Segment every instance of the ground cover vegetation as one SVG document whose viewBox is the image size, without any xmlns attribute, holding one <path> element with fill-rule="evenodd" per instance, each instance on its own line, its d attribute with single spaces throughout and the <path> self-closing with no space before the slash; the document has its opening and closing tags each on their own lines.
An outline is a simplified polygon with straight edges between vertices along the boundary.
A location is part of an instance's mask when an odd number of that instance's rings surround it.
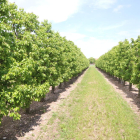
<svg viewBox="0 0 140 140">
<path fill-rule="evenodd" d="M 46 20 L 40 23 L 37 16 L 34 14 L 25 12 L 24 9 L 19 9 L 15 3 L 10 3 L 6 0 L 1 0 L 0 3 L 0 123 L 2 117 L 8 115 L 15 119 L 19 119 L 21 115 L 17 112 L 22 108 L 29 108 L 30 104 L 34 101 L 39 101 L 46 96 L 45 95 L 49 90 L 50 86 L 54 87 L 76 76 L 84 70 L 90 65 L 88 60 L 77 46 L 73 42 L 68 40 L 64 37 L 61 37 L 58 32 L 53 31 L 51 28 L 51 24 Z"/>
<path fill-rule="evenodd" d="M 120 140 L 124 139 L 129 140 L 138 140 L 140 136 L 139 122 L 137 117 L 127 103 L 121 96 L 120 94 L 116 92 L 114 88 L 108 83 L 104 77 L 94 66 L 90 66 L 90 68 L 86 72 L 82 80 L 78 85 L 75 90 L 71 92 L 67 99 L 66 98 L 59 108 L 58 111 L 53 113 L 52 117 L 47 124 L 42 125 L 42 132 L 41 130 L 37 139 L 56 139 L 67 140 L 65 139 L 72 140 L 74 139 L 79 140 L 92 140 L 94 139 L 107 140 L 111 139 L 116 140 Z"/>
</svg>

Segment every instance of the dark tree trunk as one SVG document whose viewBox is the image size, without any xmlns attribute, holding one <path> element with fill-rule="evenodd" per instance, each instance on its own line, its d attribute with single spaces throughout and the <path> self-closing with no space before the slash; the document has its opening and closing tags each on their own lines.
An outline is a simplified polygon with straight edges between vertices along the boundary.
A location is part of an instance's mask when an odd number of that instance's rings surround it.
<svg viewBox="0 0 140 140">
<path fill-rule="evenodd" d="M 67 87 L 67 82 L 64 82 L 64 86 Z"/>
<path fill-rule="evenodd" d="M 125 81 L 123 81 L 123 86 L 125 86 Z"/>
<path fill-rule="evenodd" d="M 132 88 L 132 83 L 129 83 L 129 92 Z"/>
<path fill-rule="evenodd" d="M 54 93 L 55 89 L 55 86 L 52 86 L 52 93 L 55 94 L 55 91 Z"/>
<path fill-rule="evenodd" d="M 61 82 L 59 85 L 59 89 L 62 89 L 63 88 L 63 84 Z"/>
<path fill-rule="evenodd" d="M 138 86 L 138 97 L 140 97 L 140 83 Z"/>
<path fill-rule="evenodd" d="M 30 113 L 30 105 L 27 109 L 26 107 L 26 111 L 25 109 L 27 115 L 28 114 Z"/>
<path fill-rule="evenodd" d="M 41 98 L 40 102 L 44 102 L 45 100 L 44 96 L 43 98 Z"/>
<path fill-rule="evenodd" d="M 118 82 L 119 83 L 121 83 L 121 79 L 119 77 Z"/>
</svg>

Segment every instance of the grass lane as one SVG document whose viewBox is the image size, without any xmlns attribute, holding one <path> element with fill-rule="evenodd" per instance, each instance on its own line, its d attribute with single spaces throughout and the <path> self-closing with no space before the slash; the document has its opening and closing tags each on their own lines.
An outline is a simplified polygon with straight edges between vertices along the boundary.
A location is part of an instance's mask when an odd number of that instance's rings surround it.
<svg viewBox="0 0 140 140">
<path fill-rule="evenodd" d="M 92 140 L 96 139 L 103 140 L 123 140 L 121 139 L 130 140 L 140 140 L 140 132 L 138 119 L 129 106 L 114 89 L 104 78 L 95 68 L 93 65 L 87 71 L 84 76 L 81 83 L 77 87 L 69 96 L 68 98 L 64 100 L 63 104 L 60 105 L 58 112 L 54 112 L 53 116 L 46 125 L 42 126 L 43 132 L 40 132 L 40 135 L 38 139 L 45 139 L 45 138 L 53 140 L 53 139 L 58 140 Z M 46 130 L 48 132 L 46 137 L 45 133 Z"/>
</svg>

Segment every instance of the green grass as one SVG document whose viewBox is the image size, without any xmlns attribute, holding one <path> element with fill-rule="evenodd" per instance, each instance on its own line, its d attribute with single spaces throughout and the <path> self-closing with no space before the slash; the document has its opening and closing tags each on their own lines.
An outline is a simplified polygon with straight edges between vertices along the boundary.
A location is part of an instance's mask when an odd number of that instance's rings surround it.
<svg viewBox="0 0 140 140">
<path fill-rule="evenodd" d="M 84 76 L 81 83 L 77 87 L 70 95 L 67 99 L 64 100 L 63 107 L 61 104 L 57 113 L 53 113 L 52 117 L 49 122 L 49 131 L 46 127 L 46 130 L 50 133 L 49 139 L 64 140 L 92 140 L 96 139 L 101 140 L 140 140 L 140 131 L 139 126 L 138 119 L 129 106 L 121 97 L 119 94 L 114 91 L 114 89 L 104 78 L 92 65 L 87 71 Z M 55 133 L 53 130 L 54 127 L 53 122 L 55 125 Z M 45 137 L 41 138 L 44 139 Z M 57 126 L 56 124 L 57 121 Z"/>
</svg>

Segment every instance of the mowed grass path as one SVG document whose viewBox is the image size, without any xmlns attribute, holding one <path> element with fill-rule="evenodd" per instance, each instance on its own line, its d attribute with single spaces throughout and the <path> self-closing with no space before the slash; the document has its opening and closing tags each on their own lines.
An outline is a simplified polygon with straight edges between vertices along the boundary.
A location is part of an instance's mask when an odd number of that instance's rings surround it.
<svg viewBox="0 0 140 140">
<path fill-rule="evenodd" d="M 129 106 L 122 98 L 119 94 L 115 92 L 114 88 L 106 81 L 102 74 L 99 73 L 94 66 L 90 66 L 90 67 L 85 74 L 81 82 L 77 87 L 60 106 L 58 111 L 53 113 L 52 117 L 46 125 L 42 126 L 42 130 L 38 139 L 62 140 L 124 140 L 140 140 L 140 132 L 138 119 Z M 47 135 L 44 133 L 47 132 Z"/>
</svg>

